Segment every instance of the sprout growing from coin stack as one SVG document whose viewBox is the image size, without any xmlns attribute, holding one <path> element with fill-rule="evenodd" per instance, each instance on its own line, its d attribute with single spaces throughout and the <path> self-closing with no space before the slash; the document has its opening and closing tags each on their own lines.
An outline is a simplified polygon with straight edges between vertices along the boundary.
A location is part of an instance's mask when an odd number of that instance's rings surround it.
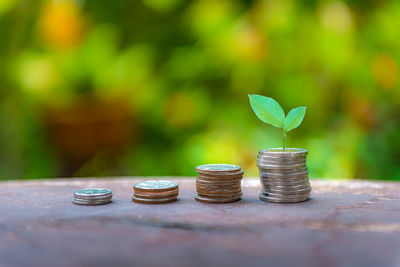
<svg viewBox="0 0 400 267">
<path fill-rule="evenodd" d="M 308 177 L 308 169 L 306 165 L 306 157 L 308 152 L 306 149 L 290 148 L 286 148 L 286 133 L 298 127 L 304 119 L 306 107 L 302 106 L 292 109 L 286 116 L 281 106 L 272 98 L 259 95 L 249 95 L 250 104 L 257 117 L 265 123 L 282 129 L 283 137 L 282 148 L 273 148 L 260 150 L 257 157 L 257 165 L 259 169 L 261 183 L 263 188 L 259 198 L 264 201 L 282 203 L 299 202 L 307 200 L 311 192 L 311 186 Z"/>
<path fill-rule="evenodd" d="M 258 118 L 265 123 L 282 129 L 283 135 L 283 143 L 282 148 L 284 152 L 286 148 L 286 133 L 296 128 L 300 125 L 304 118 L 306 111 L 306 106 L 301 106 L 293 109 L 285 116 L 284 111 L 277 101 L 269 97 L 258 95 L 249 95 L 250 103 L 253 110 Z"/>
</svg>

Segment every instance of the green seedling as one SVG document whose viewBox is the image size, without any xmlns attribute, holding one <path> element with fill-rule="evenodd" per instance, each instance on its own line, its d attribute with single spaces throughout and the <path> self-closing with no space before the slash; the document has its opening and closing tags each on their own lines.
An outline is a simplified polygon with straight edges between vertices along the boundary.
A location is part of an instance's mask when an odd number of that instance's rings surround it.
<svg viewBox="0 0 400 267">
<path fill-rule="evenodd" d="M 286 133 L 298 127 L 301 123 L 305 115 L 306 111 L 306 107 L 302 106 L 292 109 L 286 116 L 281 106 L 272 98 L 259 95 L 249 95 L 250 104 L 257 117 L 265 123 L 274 126 L 278 128 L 282 128 L 283 132 L 283 151 L 285 151 L 286 145 Z"/>
</svg>

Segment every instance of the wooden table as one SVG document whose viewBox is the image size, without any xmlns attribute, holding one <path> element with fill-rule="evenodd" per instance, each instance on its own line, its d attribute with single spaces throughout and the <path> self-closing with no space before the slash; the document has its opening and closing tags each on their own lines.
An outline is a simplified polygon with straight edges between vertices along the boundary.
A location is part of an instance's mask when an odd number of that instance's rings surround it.
<svg viewBox="0 0 400 267">
<path fill-rule="evenodd" d="M 180 198 L 176 203 L 157 205 L 144 205 L 131 202 L 132 184 L 145 178 L 109 178 L 105 179 L 58 179 L 0 183 L 0 266 L 148 266 L 347 266 L 400 266 L 400 183 L 393 183 L 354 181 L 348 182 L 314 180 L 311 201 L 294 204 L 274 204 L 257 200 L 260 187 L 258 179 L 244 179 L 243 184 L 244 197 L 241 201 L 229 204 L 209 204 L 199 203 L 194 200 L 195 188 L 195 178 L 176 179 L 180 184 Z M 114 192 L 113 203 L 101 206 L 76 206 L 71 203 L 73 191 L 85 187 L 108 187 Z"/>
</svg>

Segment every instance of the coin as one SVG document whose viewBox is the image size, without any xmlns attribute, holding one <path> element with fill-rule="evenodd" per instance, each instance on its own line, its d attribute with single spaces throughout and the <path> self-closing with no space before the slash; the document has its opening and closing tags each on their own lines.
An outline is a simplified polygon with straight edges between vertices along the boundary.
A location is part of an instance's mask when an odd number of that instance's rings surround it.
<svg viewBox="0 0 400 267">
<path fill-rule="evenodd" d="M 285 168 L 268 168 L 263 166 L 259 166 L 259 167 L 262 171 L 263 172 L 270 174 L 297 174 L 309 172 L 307 167 L 302 167 L 289 169 Z"/>
<path fill-rule="evenodd" d="M 262 176 L 262 178 L 261 178 L 264 183 L 277 183 L 292 184 L 296 184 L 300 183 L 307 182 L 309 181 L 308 176 L 302 175 L 297 177 L 295 176 L 279 176 L 281 177 Z"/>
<path fill-rule="evenodd" d="M 74 192 L 73 204 L 82 205 L 100 205 L 110 203 L 112 200 L 112 191 L 108 189 L 104 188 L 88 188 L 84 189 L 78 190 Z"/>
<path fill-rule="evenodd" d="M 288 192 L 280 192 L 282 193 L 277 192 L 273 191 L 275 192 L 269 191 L 264 193 L 263 195 L 265 196 L 278 198 L 285 199 L 297 199 L 300 197 L 307 196 L 308 198 L 309 194 L 310 196 L 311 190 L 310 188 L 309 190 L 300 192 L 292 192 L 294 191 Z"/>
<path fill-rule="evenodd" d="M 133 185 L 135 192 L 163 192 L 173 190 L 178 188 L 178 183 L 170 181 L 160 180 L 149 180 L 151 181 L 140 182 Z"/>
<path fill-rule="evenodd" d="M 178 195 L 179 193 L 179 189 L 175 189 L 173 190 L 161 192 L 146 192 L 142 191 L 136 192 L 135 190 L 135 193 L 141 195 L 151 197 L 159 197 L 161 198 L 165 196 L 174 195 Z"/>
<path fill-rule="evenodd" d="M 266 192 L 269 194 L 274 194 L 274 193 L 282 195 L 296 195 L 310 193 L 311 191 L 311 187 L 309 187 L 298 189 L 280 189 L 268 187 L 265 187 L 264 190 Z"/>
<path fill-rule="evenodd" d="M 296 185 L 281 184 L 263 183 L 262 184 L 265 189 L 266 188 L 272 188 L 278 190 L 295 190 L 307 188 L 310 188 L 311 186 L 309 182 L 307 182 L 305 183 L 300 184 Z"/>
<path fill-rule="evenodd" d="M 199 190 L 231 190 L 237 190 L 241 189 L 241 187 L 240 185 L 236 186 L 212 186 L 214 185 L 205 186 L 200 184 L 196 184 L 196 188 Z"/>
<path fill-rule="evenodd" d="M 243 192 L 239 191 L 235 193 L 222 194 L 218 193 L 216 194 L 208 192 L 197 192 L 199 196 L 204 197 L 216 199 L 226 199 L 237 198 L 241 198 Z"/>
<path fill-rule="evenodd" d="M 141 198 L 134 196 L 132 197 L 132 201 L 133 201 L 137 203 L 144 204 L 164 204 L 173 202 L 177 201 L 177 197 L 172 198 L 158 199 L 151 199 Z"/>
<path fill-rule="evenodd" d="M 293 203 L 302 202 L 308 200 L 309 196 L 302 196 L 295 199 L 284 199 L 273 197 L 266 196 L 262 194 L 260 194 L 258 199 L 269 202 L 284 203 Z"/>
<path fill-rule="evenodd" d="M 92 201 L 88 201 L 76 199 L 73 199 L 72 203 L 78 205 L 101 205 L 110 203 L 112 201 L 111 198 L 106 200 Z"/>
<path fill-rule="evenodd" d="M 258 154 L 257 156 L 257 160 L 268 161 L 275 163 L 306 163 L 306 157 L 290 158 L 281 157 L 262 155 Z"/>
<path fill-rule="evenodd" d="M 243 177 L 243 171 L 238 165 L 224 164 L 209 164 L 205 165 L 196 166 L 196 171 L 198 172 L 198 176 L 196 180 L 196 184 L 197 194 L 195 199 L 202 202 L 213 203 L 220 203 L 231 202 L 240 199 L 242 195 L 241 186 L 241 181 Z"/>
<path fill-rule="evenodd" d="M 88 188 L 84 189 L 78 190 L 74 192 L 74 196 L 79 197 L 88 197 L 101 196 L 105 196 L 112 195 L 112 191 L 108 189 L 104 188 Z"/>
<path fill-rule="evenodd" d="M 257 160 L 256 164 L 257 164 L 258 167 L 263 168 L 265 167 L 266 169 L 273 168 L 278 168 L 297 167 L 305 167 L 307 166 L 306 162 L 277 162 L 262 160 Z"/>
<path fill-rule="evenodd" d="M 261 176 L 266 177 L 295 177 L 303 175 L 308 175 L 308 170 L 304 171 L 294 172 L 290 173 L 285 171 L 280 172 L 279 170 L 275 171 L 269 170 L 259 169 L 259 172 Z"/>
<path fill-rule="evenodd" d="M 147 199 L 158 199 L 173 198 L 177 198 L 178 196 L 178 194 L 177 193 L 159 194 L 161 195 L 155 194 L 151 195 L 145 194 L 135 193 L 132 195 L 138 198 Z"/>
<path fill-rule="evenodd" d="M 197 193 L 200 195 L 214 196 L 218 196 L 227 197 L 225 196 L 230 195 L 234 196 L 238 194 L 242 194 L 242 193 L 241 189 L 233 190 L 205 190 L 197 189 Z"/>
<path fill-rule="evenodd" d="M 202 177 L 198 177 L 197 180 L 199 184 L 208 185 L 218 185 L 222 186 L 237 185 L 241 185 L 241 181 L 242 179 L 227 180 L 211 179 L 207 179 Z"/>
<path fill-rule="evenodd" d="M 195 197 L 196 202 L 197 201 L 207 203 L 226 203 L 233 202 L 237 201 L 241 199 L 241 197 L 229 198 L 222 198 L 220 199 L 205 197 L 197 195 Z"/>
<path fill-rule="evenodd" d="M 259 151 L 257 158 L 257 165 L 259 169 L 260 177 L 260 181 L 263 189 L 259 197 L 260 199 L 265 201 L 281 203 L 298 202 L 307 200 L 312 190 L 308 177 L 308 169 L 306 165 L 306 158 L 308 151 L 304 149 L 289 148 L 284 151 L 278 147 L 274 149 L 267 149 Z"/>
<path fill-rule="evenodd" d="M 268 149 L 261 150 L 260 149 L 259 154 L 264 155 L 279 157 L 304 157 L 308 154 L 308 150 L 304 149 L 296 148 L 286 148 L 284 152 L 282 149 L 283 148 L 270 148 Z"/>
<path fill-rule="evenodd" d="M 168 203 L 176 201 L 179 193 L 179 187 L 178 183 L 172 181 L 160 180 L 151 180 L 137 183 L 133 185 L 134 193 L 132 197 L 132 201 L 143 204 L 161 204 Z"/>
<path fill-rule="evenodd" d="M 234 179 L 226 178 L 222 178 L 214 177 L 216 178 L 211 178 L 200 176 L 198 176 L 198 180 L 200 180 L 204 182 L 219 183 L 221 184 L 226 183 L 241 183 L 239 182 L 243 179 L 241 178 L 232 178 Z"/>
<path fill-rule="evenodd" d="M 306 157 L 304 156 L 296 156 L 286 155 L 288 156 L 282 155 L 260 155 L 260 153 L 257 157 L 258 160 L 263 160 L 279 162 L 299 162 L 306 161 Z"/>
<path fill-rule="evenodd" d="M 242 170 L 238 172 L 234 172 L 230 173 L 228 172 L 212 173 L 202 172 L 198 171 L 198 175 L 202 177 L 211 178 L 232 178 L 230 179 L 238 178 L 242 178 L 244 172 Z"/>
<path fill-rule="evenodd" d="M 236 172 L 240 170 L 241 169 L 239 166 L 230 164 L 208 164 L 204 165 L 200 165 L 196 167 L 196 171 L 200 172 L 213 173 L 227 173 Z"/>
</svg>

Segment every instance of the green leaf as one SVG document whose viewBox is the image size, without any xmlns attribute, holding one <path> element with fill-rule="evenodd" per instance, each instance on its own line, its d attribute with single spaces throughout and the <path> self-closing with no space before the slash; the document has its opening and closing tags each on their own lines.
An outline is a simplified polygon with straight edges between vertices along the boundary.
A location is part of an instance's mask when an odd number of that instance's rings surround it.
<svg viewBox="0 0 400 267">
<path fill-rule="evenodd" d="M 306 108 L 305 106 L 301 106 L 293 109 L 287 114 L 284 124 L 284 128 L 286 131 L 290 131 L 293 129 L 297 128 L 301 123 L 304 117 L 306 112 Z"/>
<path fill-rule="evenodd" d="M 281 106 L 274 99 L 267 97 L 259 95 L 249 95 L 250 104 L 257 117 L 264 122 L 272 125 L 279 128 L 284 128 L 285 115 L 283 110 Z"/>
</svg>

